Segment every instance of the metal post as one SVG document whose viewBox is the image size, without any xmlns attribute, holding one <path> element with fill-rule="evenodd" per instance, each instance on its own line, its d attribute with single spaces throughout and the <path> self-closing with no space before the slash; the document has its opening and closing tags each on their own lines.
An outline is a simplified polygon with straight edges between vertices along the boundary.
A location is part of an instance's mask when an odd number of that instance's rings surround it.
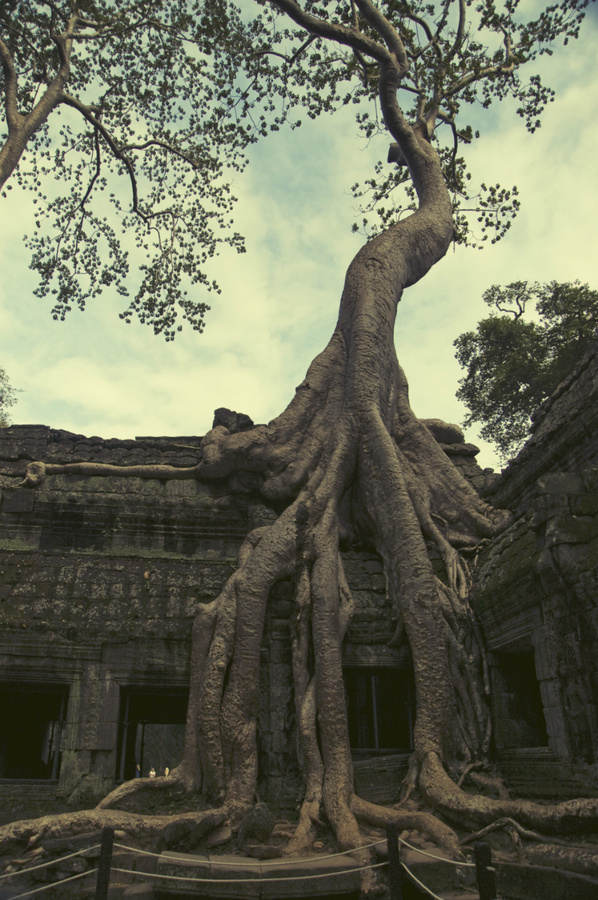
<svg viewBox="0 0 598 900">
<path fill-rule="evenodd" d="M 402 887 L 402 880 L 399 843 L 398 837 L 399 829 L 397 824 L 389 822 L 387 825 L 387 842 L 389 869 L 389 876 L 390 894 L 391 900 L 402 900 L 403 896 Z"/>
<path fill-rule="evenodd" d="M 102 829 L 101 845 L 97 876 L 96 889 L 96 900 L 108 900 L 108 893 L 112 860 L 112 856 L 114 837 L 114 828 L 107 826 Z"/>
<path fill-rule="evenodd" d="M 480 900 L 497 900 L 496 877 L 496 871 L 492 865 L 492 857 L 490 845 L 485 842 L 477 842 L 474 847 L 475 860 L 477 877 Z"/>
</svg>

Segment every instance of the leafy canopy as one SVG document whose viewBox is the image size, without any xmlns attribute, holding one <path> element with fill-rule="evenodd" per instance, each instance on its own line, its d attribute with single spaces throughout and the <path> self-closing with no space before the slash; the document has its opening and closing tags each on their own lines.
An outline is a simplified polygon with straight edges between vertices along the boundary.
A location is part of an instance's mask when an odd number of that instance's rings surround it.
<svg viewBox="0 0 598 900">
<path fill-rule="evenodd" d="M 11 386 L 8 376 L 4 369 L 0 368 L 0 427 L 7 427 L 10 423 L 10 417 L 8 411 L 17 401 L 16 395 L 18 391 Z"/>
<path fill-rule="evenodd" d="M 547 284 L 517 282 L 504 286 L 494 285 L 484 293 L 483 299 L 492 310 L 489 317 L 479 322 L 475 332 L 466 332 L 455 341 L 456 358 L 467 373 L 460 381 L 457 397 L 465 403 L 469 411 L 464 425 L 481 424 L 480 435 L 497 445 L 504 459 L 515 454 L 528 436 L 534 412 L 552 393 L 598 339 L 598 292 L 578 282 L 562 284 L 554 281 Z"/>
<path fill-rule="evenodd" d="M 246 148 L 289 117 L 290 104 L 282 101 L 277 71 L 283 62 L 269 53 L 276 41 L 260 15 L 253 21 L 232 4 L 218 0 L 141 0 L 125 4 L 108 0 L 7 0 L 0 4 L 0 46 L 6 114 L 4 147 L 0 154 L 0 186 L 5 185 L 13 170 L 20 185 L 34 194 L 35 230 L 26 238 L 39 279 L 38 295 L 51 298 L 54 318 L 62 319 L 73 307 L 81 307 L 109 287 L 129 297 L 129 249 L 141 256 L 141 283 L 122 315 L 127 322 L 135 315 L 171 340 L 182 316 L 198 331 L 202 331 L 206 291 L 218 289 L 208 274 L 208 264 L 223 242 L 242 252 L 244 239 L 233 229 L 232 210 L 235 200 L 230 182 L 246 167 Z"/>
<path fill-rule="evenodd" d="M 225 0 L 80 0 L 3 0 L 0 4 L 0 52 L 5 115 L 4 145 L 0 153 L 0 186 L 10 190 L 10 174 L 34 195 L 35 227 L 27 239 L 39 280 L 38 295 L 51 298 L 56 319 L 110 288 L 129 298 L 129 251 L 141 256 L 141 283 L 122 314 L 127 323 L 135 315 L 171 340 L 184 319 L 201 332 L 207 291 L 219 289 L 209 276 L 209 261 L 225 243 L 242 252 L 243 240 L 233 225 L 233 180 L 245 169 L 249 145 L 286 124 L 296 128 L 302 114 L 312 118 L 354 103 L 358 126 L 367 138 L 388 128 L 381 87 L 391 64 L 397 71 L 395 90 L 402 116 L 436 142 L 455 207 L 456 241 L 476 242 L 469 215 L 473 209 L 484 239 L 502 237 L 519 207 L 516 190 L 494 185 L 471 186 L 462 150 L 479 135 L 467 120 L 469 113 L 511 96 L 529 131 L 537 129 L 542 111 L 553 95 L 535 73 L 522 80 L 519 69 L 552 52 L 557 42 L 577 37 L 587 0 L 560 0 L 525 20 L 517 0 L 443 0 L 434 3 L 421 0 L 307 0 L 303 6 L 293 0 L 242 0 L 239 6 Z M 367 185 L 353 187 L 363 206 L 365 230 L 386 227 L 415 201 L 408 170 L 379 164 Z M 394 200 L 397 188 L 407 189 L 406 200 Z M 378 215 L 378 226 L 367 224 L 372 210 Z"/>
</svg>

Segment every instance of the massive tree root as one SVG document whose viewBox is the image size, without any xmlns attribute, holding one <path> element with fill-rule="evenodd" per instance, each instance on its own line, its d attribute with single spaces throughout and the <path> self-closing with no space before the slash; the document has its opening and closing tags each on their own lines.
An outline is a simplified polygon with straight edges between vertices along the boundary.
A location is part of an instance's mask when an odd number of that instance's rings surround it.
<svg viewBox="0 0 598 900">
<path fill-rule="evenodd" d="M 193 629 L 190 695 L 184 758 L 171 780 L 200 792 L 235 824 L 255 802 L 258 768 L 256 732 L 259 690 L 259 663 L 268 596 L 280 579 L 292 579 L 296 606 L 292 622 L 292 663 L 297 731 L 297 754 L 305 782 L 297 829 L 286 851 L 298 854 L 310 850 L 319 823 L 326 818 L 343 850 L 364 846 L 359 821 L 379 826 L 391 820 L 426 833 L 456 856 L 460 852 L 455 834 L 446 822 L 476 828 L 502 817 L 514 818 L 526 827 L 548 832 L 598 825 L 598 802 L 576 801 L 550 806 L 467 793 L 458 782 L 487 756 L 490 739 L 488 688 L 482 645 L 467 598 L 468 576 L 462 553 L 494 535 L 507 516 L 487 506 L 457 472 L 431 434 L 410 410 L 406 380 L 397 362 L 393 339 L 396 308 L 404 288 L 416 282 L 446 251 L 452 239 L 451 207 L 435 152 L 420 131 L 412 129 L 403 143 L 420 197 L 420 210 L 365 245 L 348 269 L 337 326 L 328 346 L 314 361 L 288 408 L 269 424 L 235 434 L 218 425 L 203 439 L 200 464 L 189 470 L 170 470 L 166 467 L 131 467 L 120 474 L 154 477 L 221 478 L 240 470 L 259 472 L 263 476 L 262 494 L 285 508 L 273 524 L 251 532 L 241 548 L 238 568 L 216 600 L 200 608 Z M 364 801 L 355 795 L 342 672 L 341 645 L 354 605 L 339 549 L 353 541 L 373 545 L 382 559 L 395 621 L 394 645 L 407 642 L 414 663 L 417 708 L 407 793 L 416 790 L 443 818 L 404 807 L 390 810 Z M 113 473 L 113 468 L 87 464 L 30 468 L 26 481 L 32 484 L 52 472 L 84 471 Z M 444 562 L 445 578 L 436 577 L 429 557 L 433 547 Z M 102 805 L 109 806 L 130 790 L 122 787 Z"/>
<path fill-rule="evenodd" d="M 30 850 L 38 846 L 40 841 L 67 838 L 80 834 L 93 833 L 105 827 L 113 828 L 121 840 L 133 839 L 140 844 L 154 846 L 165 828 L 178 823 L 188 823 L 194 826 L 201 826 L 207 831 L 216 828 L 226 820 L 226 811 L 218 809 L 183 813 L 151 816 L 110 809 L 94 809 L 46 816 L 11 823 L 0 828 L 0 856 L 11 854 L 23 849 Z"/>
</svg>

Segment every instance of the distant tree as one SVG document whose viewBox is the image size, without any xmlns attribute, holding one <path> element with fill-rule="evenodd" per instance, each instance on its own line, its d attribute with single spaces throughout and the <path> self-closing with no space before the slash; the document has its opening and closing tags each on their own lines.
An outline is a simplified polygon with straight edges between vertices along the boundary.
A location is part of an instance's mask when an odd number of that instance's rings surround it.
<svg viewBox="0 0 598 900">
<path fill-rule="evenodd" d="M 558 386 L 598 337 L 598 292 L 581 283 L 559 283 L 553 281 L 547 284 L 516 282 L 504 286 L 494 285 L 484 293 L 483 298 L 492 311 L 489 317 L 480 321 L 476 330 L 462 334 L 455 342 L 457 360 L 468 372 L 461 382 L 456 396 L 465 403 L 469 412 L 463 424 L 467 427 L 481 422 L 480 434 L 484 439 L 494 442 L 504 458 L 514 455 L 528 437 L 532 414 Z"/>
<path fill-rule="evenodd" d="M 16 391 L 11 385 L 7 375 L 4 369 L 0 368 L 0 427 L 5 427 L 10 424 L 10 418 L 8 412 L 9 408 L 17 402 Z"/>
</svg>

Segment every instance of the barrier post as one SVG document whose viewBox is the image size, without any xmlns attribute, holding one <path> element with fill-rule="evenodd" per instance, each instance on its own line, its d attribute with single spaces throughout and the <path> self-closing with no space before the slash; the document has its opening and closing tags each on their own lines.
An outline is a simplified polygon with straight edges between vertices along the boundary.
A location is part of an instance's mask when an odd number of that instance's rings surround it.
<svg viewBox="0 0 598 900">
<path fill-rule="evenodd" d="M 485 842 L 477 842 L 474 847 L 475 860 L 479 895 L 480 893 L 480 900 L 497 900 L 496 877 L 496 871 L 492 865 L 492 857 L 490 845 Z"/>
<path fill-rule="evenodd" d="M 397 824 L 389 822 L 386 829 L 387 833 L 387 844 L 389 868 L 389 878 L 390 894 L 391 900 L 402 900 L 403 896 L 402 889 L 402 880 L 399 843 L 399 829 Z"/>
<path fill-rule="evenodd" d="M 114 837 L 114 828 L 107 826 L 102 829 L 100 856 L 98 866 L 96 886 L 96 900 L 108 900 L 108 893 L 112 860 L 112 856 Z"/>
</svg>

